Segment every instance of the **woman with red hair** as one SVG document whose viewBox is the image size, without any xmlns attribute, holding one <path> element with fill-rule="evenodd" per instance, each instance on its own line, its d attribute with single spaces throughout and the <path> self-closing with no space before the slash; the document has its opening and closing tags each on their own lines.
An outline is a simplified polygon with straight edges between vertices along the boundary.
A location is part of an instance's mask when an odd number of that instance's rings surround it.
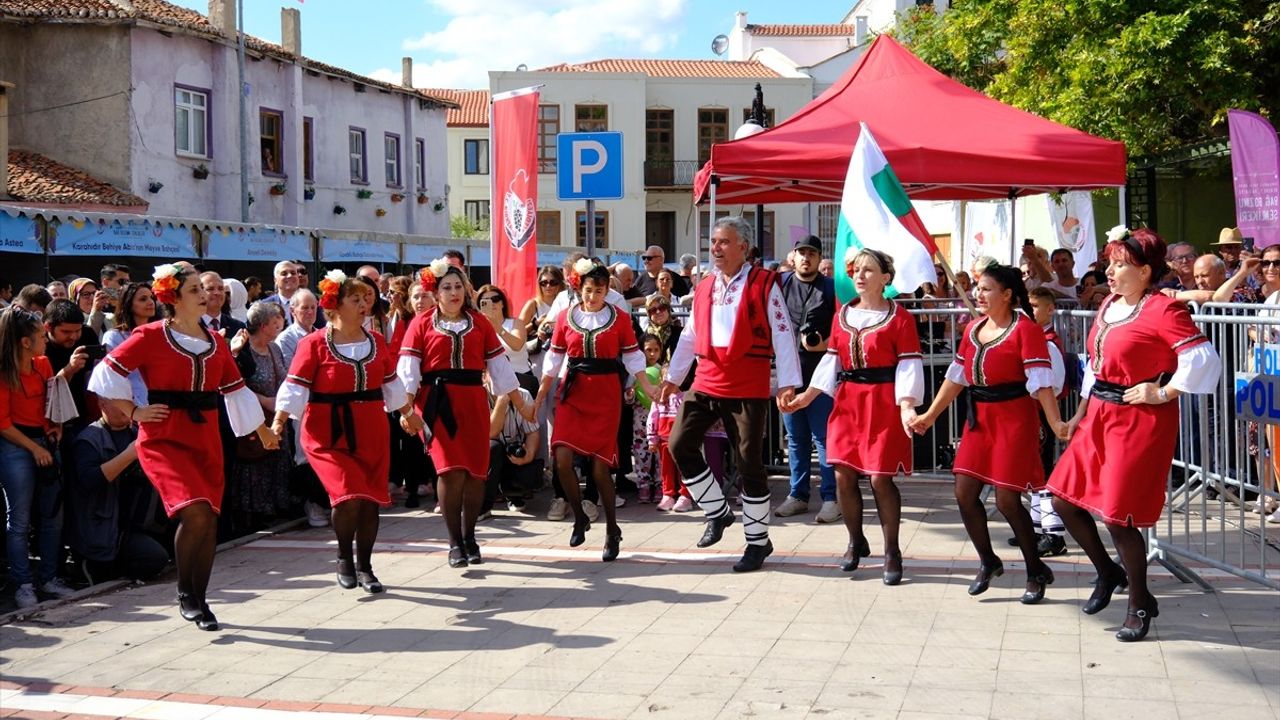
<svg viewBox="0 0 1280 720">
<path fill-rule="evenodd" d="M 1093 615 L 1107 606 L 1115 589 L 1129 587 L 1128 613 L 1116 639 L 1127 643 L 1144 639 L 1159 608 L 1146 583 L 1147 547 L 1140 530 L 1155 525 L 1164 505 L 1166 485 L 1178 434 L 1178 395 L 1212 392 L 1221 374 L 1221 361 L 1182 303 L 1154 291 L 1154 285 L 1166 270 L 1164 241 L 1151 230 L 1111 229 L 1103 256 L 1109 261 L 1106 274 L 1111 295 L 1100 305 L 1087 342 L 1088 357 L 1081 392 L 1086 399 L 1069 423 L 1072 438 L 1048 481 L 1055 507 L 1072 535 L 1093 563 L 1099 579 L 1082 612 Z M 1103 518 L 1124 566 L 1114 563 L 1103 545 L 1090 512 Z"/>
</svg>

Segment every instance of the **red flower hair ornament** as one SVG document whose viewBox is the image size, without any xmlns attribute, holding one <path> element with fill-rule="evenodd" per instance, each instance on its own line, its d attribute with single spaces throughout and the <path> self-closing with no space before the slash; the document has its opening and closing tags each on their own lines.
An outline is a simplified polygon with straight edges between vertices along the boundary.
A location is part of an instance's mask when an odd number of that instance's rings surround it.
<svg viewBox="0 0 1280 720">
<path fill-rule="evenodd" d="M 321 292 L 319 303 L 320 307 L 326 310 L 336 310 L 338 306 L 338 297 L 341 286 L 348 278 L 341 270 L 335 269 L 328 272 L 318 283 L 318 288 Z"/>
</svg>

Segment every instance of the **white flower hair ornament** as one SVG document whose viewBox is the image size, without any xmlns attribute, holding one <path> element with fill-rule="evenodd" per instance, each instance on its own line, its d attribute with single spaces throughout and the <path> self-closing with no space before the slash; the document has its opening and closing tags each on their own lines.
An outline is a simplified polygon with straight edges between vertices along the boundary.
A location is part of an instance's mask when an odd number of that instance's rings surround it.
<svg viewBox="0 0 1280 720">
<path fill-rule="evenodd" d="M 324 279 L 340 284 L 346 281 L 347 277 L 343 271 L 339 269 L 335 269 L 328 272 L 324 277 Z"/>
<path fill-rule="evenodd" d="M 338 295 L 342 285 L 349 278 L 339 269 L 332 269 L 317 284 L 322 293 L 318 304 L 325 310 L 335 310 L 338 306 Z"/>
<path fill-rule="evenodd" d="M 588 258 L 581 258 L 574 263 L 573 270 L 579 275 L 585 275 L 595 268 L 595 262 Z"/>
<path fill-rule="evenodd" d="M 430 262 L 429 266 L 430 272 L 438 279 L 442 277 L 447 271 L 450 266 L 450 264 L 448 260 L 444 258 L 438 258 Z"/>
<path fill-rule="evenodd" d="M 431 261 L 428 266 L 421 271 L 419 275 L 419 281 L 424 290 L 430 292 L 434 292 L 437 286 L 439 279 L 443 277 L 451 266 L 449 262 L 446 258 L 438 258 Z"/>
<path fill-rule="evenodd" d="M 155 300 L 163 304 L 172 305 L 176 303 L 178 290 L 180 286 L 178 278 L 182 268 L 176 264 L 156 265 L 153 270 L 153 280 L 151 287 Z"/>
<path fill-rule="evenodd" d="M 1107 231 L 1106 235 L 1108 242 L 1118 242 L 1122 241 L 1130 234 L 1130 230 L 1126 227 L 1122 225 L 1118 225 Z"/>
</svg>

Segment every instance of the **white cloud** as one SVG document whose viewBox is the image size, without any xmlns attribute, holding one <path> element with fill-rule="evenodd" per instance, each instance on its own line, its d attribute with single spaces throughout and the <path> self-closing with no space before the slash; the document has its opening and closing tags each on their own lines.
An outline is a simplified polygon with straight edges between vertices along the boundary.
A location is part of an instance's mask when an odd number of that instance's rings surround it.
<svg viewBox="0 0 1280 720">
<path fill-rule="evenodd" d="M 653 57 L 674 46 L 687 0 L 543 0 L 533 9 L 527 0 L 430 0 L 437 12 L 450 18 L 443 29 L 406 39 L 402 45 L 414 58 L 414 86 L 423 87 L 488 88 L 488 70 L 513 70 L 522 63 L 533 69 L 564 62 L 575 62 L 605 58 Z M 371 77 L 392 82 L 400 81 L 400 71 L 383 68 L 370 73 Z"/>
</svg>

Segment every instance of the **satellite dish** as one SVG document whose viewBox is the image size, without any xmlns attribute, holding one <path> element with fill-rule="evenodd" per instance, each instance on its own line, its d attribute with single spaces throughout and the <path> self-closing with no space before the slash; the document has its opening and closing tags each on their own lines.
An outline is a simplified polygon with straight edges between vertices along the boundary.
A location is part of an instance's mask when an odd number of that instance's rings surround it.
<svg viewBox="0 0 1280 720">
<path fill-rule="evenodd" d="M 528 70 L 528 66 L 526 64 L 522 63 L 517 66 L 516 71 L 523 72 Z"/>
<path fill-rule="evenodd" d="M 729 44 L 729 38 L 723 34 L 719 34 L 711 41 L 711 49 L 716 56 L 721 56 L 727 51 Z"/>
</svg>

